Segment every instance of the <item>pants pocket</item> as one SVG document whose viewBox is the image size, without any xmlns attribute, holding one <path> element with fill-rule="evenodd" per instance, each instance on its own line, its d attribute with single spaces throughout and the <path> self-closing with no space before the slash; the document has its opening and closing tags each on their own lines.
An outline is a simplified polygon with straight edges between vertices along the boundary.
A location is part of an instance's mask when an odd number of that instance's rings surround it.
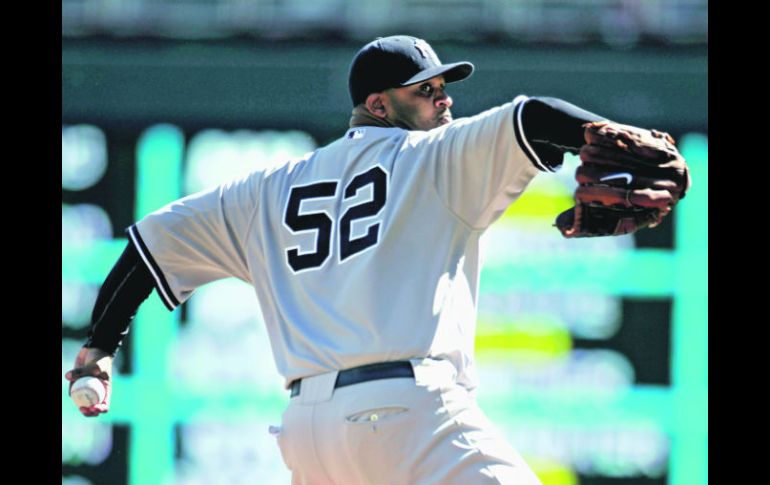
<svg viewBox="0 0 770 485">
<path fill-rule="evenodd" d="M 356 412 L 345 417 L 346 422 L 350 424 L 373 424 L 389 420 L 409 411 L 408 407 L 400 406 L 388 406 L 386 407 L 380 407 Z"/>
<path fill-rule="evenodd" d="M 344 417 L 345 429 L 345 440 L 349 462 L 354 469 L 357 482 L 375 485 L 408 485 L 409 464 L 414 458 L 410 456 L 411 436 L 416 424 L 413 419 L 412 413 L 408 407 L 399 405 L 387 405 L 369 408 L 348 414 Z"/>
</svg>

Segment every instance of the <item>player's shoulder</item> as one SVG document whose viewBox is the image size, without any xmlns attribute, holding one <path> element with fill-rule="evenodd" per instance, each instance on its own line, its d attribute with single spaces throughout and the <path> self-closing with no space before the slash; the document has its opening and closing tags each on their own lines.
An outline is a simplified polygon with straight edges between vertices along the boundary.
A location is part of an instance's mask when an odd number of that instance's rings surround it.
<svg viewBox="0 0 770 485">
<path fill-rule="evenodd" d="M 511 116 L 516 117 L 522 108 L 530 98 L 523 94 L 517 96 L 510 101 L 489 108 L 475 115 L 455 120 L 452 124 L 455 128 L 461 127 L 467 125 L 496 124 L 504 120 L 509 120 Z"/>
<path fill-rule="evenodd" d="M 361 154 L 369 152 L 373 148 L 384 145 L 399 145 L 407 135 L 408 131 L 397 127 L 360 126 L 349 128 L 343 135 L 332 142 L 316 150 L 300 161 L 298 165 L 311 165 L 317 163 L 332 165 L 338 161 L 342 163 L 358 158 Z"/>
<path fill-rule="evenodd" d="M 471 116 L 457 118 L 448 124 L 426 131 L 407 131 L 407 144 L 411 146 L 428 145 L 435 143 L 469 130 L 477 130 L 487 128 L 494 131 L 502 123 L 508 122 L 515 118 L 529 97 L 525 95 L 519 95 L 512 100 L 490 108 Z"/>
<path fill-rule="evenodd" d="M 339 179 L 360 165 L 369 163 L 373 157 L 385 160 L 393 157 L 386 154 L 397 154 L 410 132 L 398 127 L 361 126 L 348 128 L 341 136 L 329 143 L 299 157 L 292 158 L 280 164 L 265 169 L 262 173 L 263 183 L 282 191 L 286 185 L 295 185 L 323 180 Z"/>
<path fill-rule="evenodd" d="M 301 165 L 309 161 L 319 149 L 315 149 L 300 156 L 288 158 L 285 160 L 272 166 L 266 168 L 263 172 L 263 177 L 268 177 L 276 173 L 287 172 L 291 172 Z"/>
<path fill-rule="evenodd" d="M 398 127 L 362 126 L 358 127 L 352 127 L 347 130 L 344 135 L 333 143 L 329 145 L 330 150 L 336 147 L 347 148 L 359 145 L 366 145 L 382 141 L 383 140 L 405 137 L 408 131 Z"/>
</svg>

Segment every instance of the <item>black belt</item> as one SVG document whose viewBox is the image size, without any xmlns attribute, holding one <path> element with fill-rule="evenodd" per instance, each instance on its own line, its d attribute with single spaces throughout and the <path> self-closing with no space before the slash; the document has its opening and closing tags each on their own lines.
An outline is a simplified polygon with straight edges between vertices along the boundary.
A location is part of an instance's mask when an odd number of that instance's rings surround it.
<svg viewBox="0 0 770 485">
<path fill-rule="evenodd" d="M 363 382 L 380 379 L 414 377 L 413 367 L 409 361 L 397 361 L 393 362 L 386 362 L 366 365 L 340 371 L 335 382 L 334 389 Z M 292 382 L 290 386 L 291 392 L 290 396 L 294 397 L 300 394 L 301 379 L 297 379 Z"/>
</svg>

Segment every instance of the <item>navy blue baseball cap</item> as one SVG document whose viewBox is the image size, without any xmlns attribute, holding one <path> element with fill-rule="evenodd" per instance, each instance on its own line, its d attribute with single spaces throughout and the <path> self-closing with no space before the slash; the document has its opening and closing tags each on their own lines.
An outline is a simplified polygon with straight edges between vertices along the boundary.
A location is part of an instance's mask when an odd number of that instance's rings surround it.
<svg viewBox="0 0 770 485">
<path fill-rule="evenodd" d="M 349 75 L 349 91 L 354 106 L 364 102 L 369 94 L 383 91 L 387 89 L 406 86 L 418 83 L 439 75 L 443 75 L 447 83 L 463 80 L 472 74 L 474 67 L 470 62 L 461 62 L 442 64 L 435 52 L 427 42 L 421 39 L 404 35 L 396 35 L 377 39 L 367 44 L 358 51 L 351 64 Z"/>
</svg>

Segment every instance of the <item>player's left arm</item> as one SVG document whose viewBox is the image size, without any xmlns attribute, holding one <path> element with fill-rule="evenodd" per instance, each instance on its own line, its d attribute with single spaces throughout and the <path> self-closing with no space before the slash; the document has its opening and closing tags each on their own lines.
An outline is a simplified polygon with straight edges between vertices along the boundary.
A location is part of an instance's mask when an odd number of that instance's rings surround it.
<svg viewBox="0 0 770 485">
<path fill-rule="evenodd" d="M 428 176 L 432 181 L 439 196 L 450 211 L 473 229 L 484 229 L 500 216 L 523 192 L 534 177 L 541 172 L 553 172 L 561 166 L 564 152 L 578 150 L 582 143 L 582 123 L 603 118 L 556 98 L 517 96 L 512 102 L 491 109 L 472 117 L 458 119 L 446 126 L 421 134 L 412 132 L 405 150 L 415 150 L 431 172 Z"/>
<path fill-rule="evenodd" d="M 657 226 L 685 194 L 691 182 L 686 162 L 677 149 L 673 138 L 665 132 L 621 124 L 596 115 L 557 98 L 529 98 L 521 108 L 517 133 L 517 138 L 532 162 L 543 171 L 555 171 L 562 162 L 564 153 L 569 152 L 580 156 L 581 163 L 574 175 L 579 185 L 574 194 L 575 206 L 558 215 L 555 225 L 565 237 L 592 237 L 630 234 L 644 228 Z"/>
<path fill-rule="evenodd" d="M 583 125 L 590 122 L 606 120 L 606 118 L 555 97 L 531 97 L 524 101 L 515 114 L 514 125 L 516 133 L 517 141 L 529 159 L 540 171 L 553 172 L 559 169 L 563 162 L 564 153 L 578 154 L 585 142 Z"/>
</svg>

